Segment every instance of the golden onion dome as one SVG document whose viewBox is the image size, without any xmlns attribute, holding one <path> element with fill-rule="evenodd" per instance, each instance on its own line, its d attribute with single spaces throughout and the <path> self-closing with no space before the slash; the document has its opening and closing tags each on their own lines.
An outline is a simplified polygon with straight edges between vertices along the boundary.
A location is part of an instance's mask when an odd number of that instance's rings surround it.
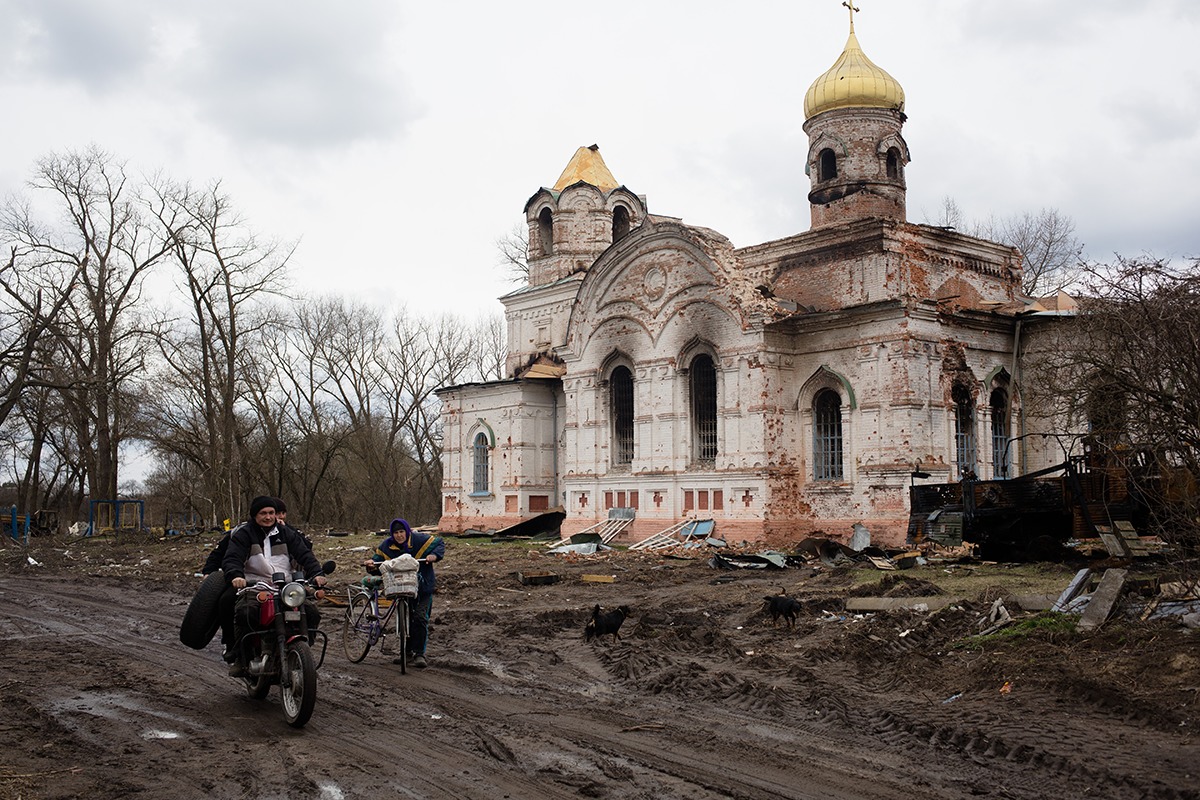
<svg viewBox="0 0 1200 800">
<path fill-rule="evenodd" d="M 861 49 L 851 24 L 850 34 L 842 54 L 830 69 L 815 80 L 806 93 L 804 103 L 805 120 L 822 112 L 842 108 L 882 108 L 903 111 L 904 93 L 900 84 L 885 71 L 874 64 Z"/>
</svg>

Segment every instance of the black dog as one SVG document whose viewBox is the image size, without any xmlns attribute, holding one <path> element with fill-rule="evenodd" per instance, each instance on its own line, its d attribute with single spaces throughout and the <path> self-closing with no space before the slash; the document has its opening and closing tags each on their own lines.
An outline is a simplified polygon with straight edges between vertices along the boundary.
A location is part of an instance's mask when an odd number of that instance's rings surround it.
<svg viewBox="0 0 1200 800">
<path fill-rule="evenodd" d="M 801 603 L 795 599 L 782 594 L 778 595 L 765 596 L 763 610 L 771 614 L 772 626 L 776 625 L 781 617 L 789 627 L 794 627 L 797 615 L 803 610 Z"/>
<path fill-rule="evenodd" d="M 602 611 L 600 605 L 596 604 L 592 612 L 592 617 L 585 627 L 585 641 L 589 642 L 593 639 L 612 634 L 614 642 L 619 640 L 619 629 L 630 612 L 628 607 L 624 605 L 610 611 Z"/>
</svg>

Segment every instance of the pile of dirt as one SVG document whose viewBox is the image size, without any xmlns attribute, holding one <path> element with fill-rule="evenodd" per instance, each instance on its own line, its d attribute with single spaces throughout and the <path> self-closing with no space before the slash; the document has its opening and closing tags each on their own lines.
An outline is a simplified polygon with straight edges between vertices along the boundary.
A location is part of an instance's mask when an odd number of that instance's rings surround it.
<svg viewBox="0 0 1200 800">
<path fill-rule="evenodd" d="M 861 597 L 877 596 L 882 597 L 924 597 L 941 595 L 945 592 L 936 585 L 924 579 L 900 573 L 886 572 L 878 581 L 861 584 L 847 592 L 850 596 Z"/>
</svg>

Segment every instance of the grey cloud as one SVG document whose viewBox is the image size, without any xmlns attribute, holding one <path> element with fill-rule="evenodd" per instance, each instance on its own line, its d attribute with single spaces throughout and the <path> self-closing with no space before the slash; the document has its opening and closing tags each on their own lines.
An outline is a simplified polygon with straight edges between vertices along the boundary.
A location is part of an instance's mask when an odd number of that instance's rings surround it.
<svg viewBox="0 0 1200 800">
<path fill-rule="evenodd" d="M 184 67 L 184 87 L 206 118 L 234 135 L 304 147 L 333 142 L 386 136 L 398 131 L 416 114 L 404 91 L 397 62 L 388 58 L 389 39 L 398 23 L 391 4 L 361 1 L 337 7 L 323 2 L 288 2 L 269 0 L 208 13 L 194 20 L 199 46 L 195 58 Z"/>
<path fill-rule="evenodd" d="M 0 0 L 0 19 L 6 20 L 0 37 L 0 68 L 6 73 L 20 72 L 44 75 L 50 78 L 77 83 L 91 90 L 104 90 L 141 71 L 150 59 L 150 5 L 138 2 L 113 3 L 70 0 Z"/>
<path fill-rule="evenodd" d="M 0 0 L 0 48 L 0 76 L 77 84 L 93 95 L 147 95 L 176 110 L 193 109 L 197 119 L 234 139 L 305 148 L 394 135 L 418 114 L 391 48 L 400 26 L 397 4 L 383 0 L 362 0 L 340 5 L 317 0 L 223 0 L 186 6 L 145 0 Z"/>
</svg>

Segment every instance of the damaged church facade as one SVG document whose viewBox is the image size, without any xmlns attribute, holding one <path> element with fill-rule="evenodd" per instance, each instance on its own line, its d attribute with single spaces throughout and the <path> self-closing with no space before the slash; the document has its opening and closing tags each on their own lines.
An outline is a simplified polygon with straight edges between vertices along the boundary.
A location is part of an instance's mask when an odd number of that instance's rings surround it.
<svg viewBox="0 0 1200 800">
<path fill-rule="evenodd" d="M 1021 407 L 1019 347 L 1036 330 L 1039 306 L 1022 296 L 1020 254 L 1010 247 L 906 220 L 906 168 L 911 155 L 902 134 L 904 97 L 901 85 L 864 55 L 852 29 L 837 63 L 810 86 L 804 101 L 811 229 L 795 236 L 738 249 L 720 233 L 649 212 L 646 200 L 615 180 L 595 146 L 579 149 L 553 187 L 540 189 L 524 206 L 529 229 L 529 284 L 503 297 L 508 329 L 507 379 L 440 389 L 444 441 L 442 531 L 502 528 L 561 505 L 566 535 L 594 525 L 616 508 L 633 510 L 632 537 L 648 536 L 687 518 L 714 519 L 718 534 L 730 541 L 789 542 L 814 534 L 846 539 L 855 523 L 866 524 L 877 543 L 902 543 L 907 525 L 909 487 L 914 471 L 934 482 L 955 481 L 968 471 L 982 478 L 1007 477 L 1054 463 L 1056 455 L 1036 449 Z"/>
</svg>

